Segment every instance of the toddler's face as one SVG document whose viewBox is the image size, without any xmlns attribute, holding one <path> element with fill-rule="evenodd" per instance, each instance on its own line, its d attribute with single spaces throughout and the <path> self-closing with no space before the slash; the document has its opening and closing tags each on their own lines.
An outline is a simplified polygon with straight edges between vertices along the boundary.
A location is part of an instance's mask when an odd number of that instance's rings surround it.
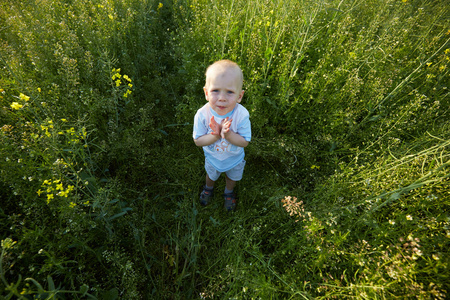
<svg viewBox="0 0 450 300">
<path fill-rule="evenodd" d="M 220 115 L 225 115 L 230 112 L 235 108 L 236 104 L 241 102 L 244 92 L 241 88 L 242 85 L 238 71 L 230 68 L 224 70 L 214 69 L 209 72 L 206 85 L 204 88 L 205 96 L 211 107 L 214 111 Z"/>
</svg>

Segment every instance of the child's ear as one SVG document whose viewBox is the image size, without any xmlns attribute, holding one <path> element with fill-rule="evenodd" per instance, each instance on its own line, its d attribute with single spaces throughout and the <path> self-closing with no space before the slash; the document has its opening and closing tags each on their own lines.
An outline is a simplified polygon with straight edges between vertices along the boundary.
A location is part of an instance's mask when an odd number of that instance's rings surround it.
<svg viewBox="0 0 450 300">
<path fill-rule="evenodd" d="M 243 90 L 242 90 L 239 95 L 237 102 L 238 103 L 240 103 L 243 97 L 245 91 Z"/>
<path fill-rule="evenodd" d="M 206 87 L 203 87 L 204 92 L 205 96 L 205 98 L 208 102 L 208 91 Z"/>
</svg>

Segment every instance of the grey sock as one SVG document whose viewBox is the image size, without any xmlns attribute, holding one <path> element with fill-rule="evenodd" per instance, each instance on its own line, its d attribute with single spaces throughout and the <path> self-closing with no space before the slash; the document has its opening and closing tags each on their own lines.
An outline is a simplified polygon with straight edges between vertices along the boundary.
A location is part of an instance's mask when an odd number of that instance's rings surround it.
<svg viewBox="0 0 450 300">
<path fill-rule="evenodd" d="M 229 194 L 233 192 L 233 190 L 229 190 L 225 187 L 224 193 L 227 194 Z"/>
</svg>

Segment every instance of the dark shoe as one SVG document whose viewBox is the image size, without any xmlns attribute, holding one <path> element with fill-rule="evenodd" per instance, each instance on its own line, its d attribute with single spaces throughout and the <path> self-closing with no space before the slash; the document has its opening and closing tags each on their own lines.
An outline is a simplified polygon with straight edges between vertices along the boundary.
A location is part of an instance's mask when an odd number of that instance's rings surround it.
<svg viewBox="0 0 450 300">
<path fill-rule="evenodd" d="M 235 210 L 236 208 L 236 197 L 234 193 L 230 193 L 228 194 L 224 194 L 224 207 L 226 211 L 230 212 Z"/>
<path fill-rule="evenodd" d="M 200 195 L 200 204 L 203 206 L 207 206 L 213 197 L 214 195 L 214 190 L 209 190 L 204 187 L 203 190 Z"/>
</svg>

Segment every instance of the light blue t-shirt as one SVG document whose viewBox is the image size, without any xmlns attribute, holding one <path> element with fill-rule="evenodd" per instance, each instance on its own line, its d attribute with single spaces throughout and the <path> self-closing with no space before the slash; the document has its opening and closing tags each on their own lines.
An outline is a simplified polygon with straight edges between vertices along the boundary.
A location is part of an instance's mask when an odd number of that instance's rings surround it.
<svg viewBox="0 0 450 300">
<path fill-rule="evenodd" d="M 231 112 L 223 116 L 218 115 L 210 106 L 208 102 L 201 108 L 197 112 L 194 119 L 193 138 L 196 139 L 203 135 L 210 134 L 212 131 L 209 125 L 211 117 L 214 116 L 215 121 L 220 124 L 222 120 L 228 117 L 232 120 L 230 130 L 242 136 L 247 141 L 251 141 L 251 124 L 249 118 L 249 113 L 247 109 L 238 103 Z M 240 163 L 245 158 L 244 147 L 239 147 L 230 143 L 225 139 L 222 138 L 213 144 L 203 147 L 205 156 L 209 163 L 220 172 L 225 172 L 231 169 Z"/>
</svg>

